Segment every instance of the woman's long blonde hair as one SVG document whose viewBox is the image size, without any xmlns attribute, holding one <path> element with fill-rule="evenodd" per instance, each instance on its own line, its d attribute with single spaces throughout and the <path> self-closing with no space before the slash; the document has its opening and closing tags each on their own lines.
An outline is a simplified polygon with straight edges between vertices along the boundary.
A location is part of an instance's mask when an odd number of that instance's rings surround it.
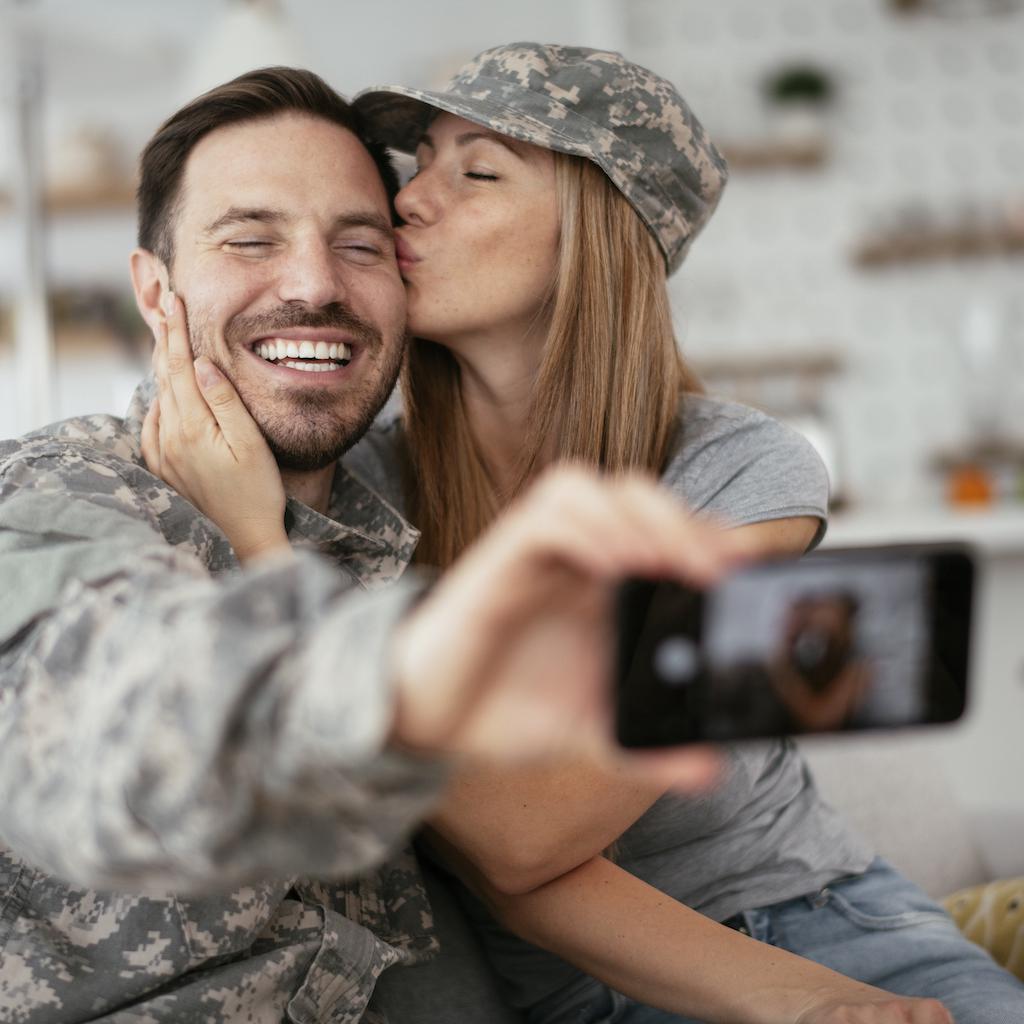
<svg viewBox="0 0 1024 1024">
<path fill-rule="evenodd" d="M 560 218 L 560 236 L 556 275 L 543 312 L 551 322 L 534 391 L 530 428 L 521 457 L 514 494 L 549 461 L 574 460 L 601 467 L 610 472 L 641 469 L 657 473 L 665 466 L 674 437 L 682 393 L 701 390 L 698 380 L 682 359 L 672 327 L 663 256 L 651 234 L 626 200 L 597 166 L 583 158 L 555 154 L 555 176 Z M 405 482 L 412 520 L 422 530 L 416 561 L 445 568 L 484 530 L 508 495 L 497 496 L 472 436 L 460 391 L 460 368 L 450 351 L 435 342 L 412 340 L 401 377 L 409 455 Z"/>
</svg>

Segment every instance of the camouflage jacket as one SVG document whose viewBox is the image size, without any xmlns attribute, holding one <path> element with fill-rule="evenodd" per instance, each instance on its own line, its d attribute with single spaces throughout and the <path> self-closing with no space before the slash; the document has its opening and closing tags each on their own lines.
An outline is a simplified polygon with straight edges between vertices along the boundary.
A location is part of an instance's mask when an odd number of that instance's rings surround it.
<svg viewBox="0 0 1024 1024">
<path fill-rule="evenodd" d="M 287 528 L 300 556 L 242 573 L 226 539 L 210 520 L 144 468 L 139 439 L 147 392 L 142 388 L 125 421 L 103 415 L 68 421 L 0 447 L 0 1022 L 371 1021 L 381 1018 L 367 1004 L 382 969 L 422 959 L 434 949 L 429 909 L 405 836 L 438 796 L 442 767 L 383 751 L 391 698 L 384 673 L 389 632 L 418 587 L 401 576 L 417 536 L 394 510 L 343 468 L 337 470 L 329 517 L 289 499 Z"/>
</svg>

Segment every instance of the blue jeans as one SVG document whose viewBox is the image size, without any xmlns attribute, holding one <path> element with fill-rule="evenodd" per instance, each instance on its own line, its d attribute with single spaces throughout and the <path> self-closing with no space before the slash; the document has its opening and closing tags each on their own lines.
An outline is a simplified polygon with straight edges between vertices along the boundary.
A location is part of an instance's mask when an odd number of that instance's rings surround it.
<svg viewBox="0 0 1024 1024">
<path fill-rule="evenodd" d="M 996 964 L 982 949 L 964 938 L 943 909 L 881 859 L 877 859 L 864 874 L 837 881 L 819 892 L 739 915 L 746 930 L 753 937 L 825 965 L 841 973 L 900 995 L 939 998 L 951 1012 L 957 1024 L 1021 1024 L 1024 1020 L 1024 984 Z M 536 1008 L 529 1019 L 536 1024 L 700 1024 L 685 1018 L 640 1004 L 589 979 L 572 993 Z"/>
</svg>

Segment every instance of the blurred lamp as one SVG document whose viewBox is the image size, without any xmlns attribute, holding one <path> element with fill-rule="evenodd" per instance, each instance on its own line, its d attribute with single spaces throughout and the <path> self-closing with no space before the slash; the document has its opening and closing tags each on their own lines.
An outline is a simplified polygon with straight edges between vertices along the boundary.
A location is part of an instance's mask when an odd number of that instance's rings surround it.
<svg viewBox="0 0 1024 1024">
<path fill-rule="evenodd" d="M 40 427 L 54 417 L 54 350 L 47 295 L 43 193 L 43 164 L 42 105 L 43 80 L 40 35 L 27 3 L 16 4 L 7 24 L 8 32 L 2 41 L 5 59 L 1 62 L 7 76 L 5 92 L 9 93 L 13 147 L 12 186 L 17 275 L 14 308 L 16 396 L 15 429 L 19 432 Z"/>
<path fill-rule="evenodd" d="M 227 0 L 223 10 L 210 31 L 201 37 L 192 51 L 192 57 L 182 84 L 181 102 L 186 102 L 206 91 L 249 70 L 276 65 L 304 67 L 306 59 L 299 38 L 292 29 L 278 0 Z"/>
<path fill-rule="evenodd" d="M 945 16 L 958 17 L 1014 13 L 1024 7 L 1024 0 L 890 0 L 891 6 L 898 11 L 912 13 L 931 13 Z"/>
</svg>

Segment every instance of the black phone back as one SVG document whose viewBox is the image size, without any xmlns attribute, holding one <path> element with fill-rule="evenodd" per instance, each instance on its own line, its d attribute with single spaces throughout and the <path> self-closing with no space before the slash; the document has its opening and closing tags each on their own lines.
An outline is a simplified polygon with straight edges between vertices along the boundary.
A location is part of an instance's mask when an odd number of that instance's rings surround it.
<svg viewBox="0 0 1024 1024">
<path fill-rule="evenodd" d="M 671 581 L 630 579 L 620 587 L 617 604 L 617 730 L 619 741 L 626 746 L 648 746 L 880 728 L 897 728 L 952 721 L 962 715 L 966 704 L 975 560 L 964 546 L 933 544 L 828 550 L 801 559 L 761 563 L 740 571 L 703 595 Z"/>
</svg>

